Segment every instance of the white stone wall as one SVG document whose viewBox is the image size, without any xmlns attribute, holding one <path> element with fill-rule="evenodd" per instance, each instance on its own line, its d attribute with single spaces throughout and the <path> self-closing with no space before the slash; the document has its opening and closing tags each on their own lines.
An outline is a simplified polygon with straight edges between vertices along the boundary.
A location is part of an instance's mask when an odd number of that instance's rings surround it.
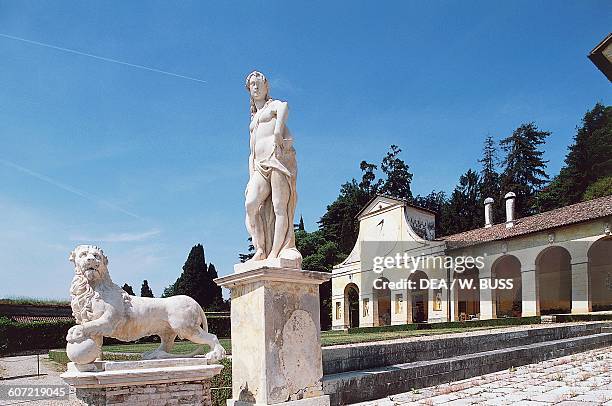
<svg viewBox="0 0 612 406">
<path fill-rule="evenodd" d="M 539 284 L 538 261 L 546 250 L 551 247 L 561 247 L 566 250 L 571 258 L 571 312 L 577 314 L 591 311 L 589 284 L 588 250 L 593 243 L 609 234 L 610 219 L 605 218 L 531 234 L 502 241 L 495 241 L 445 253 L 452 256 L 484 256 L 485 266 L 479 273 L 479 279 L 493 279 L 492 269 L 497 261 L 507 255 L 515 256 L 520 263 L 520 277 L 522 293 L 522 317 L 540 315 L 539 289 L 547 289 Z M 388 206 L 373 214 L 365 214 L 360 223 L 360 236 L 352 256 L 352 263 L 339 265 L 333 272 L 332 287 L 333 306 L 332 313 L 332 324 L 334 329 L 348 328 L 345 318 L 345 302 L 344 291 L 348 283 L 354 283 L 359 286 L 360 308 L 360 327 L 374 326 L 378 325 L 375 296 L 371 284 L 363 281 L 372 281 L 371 270 L 363 269 L 358 261 L 359 255 L 359 241 L 388 241 L 392 236 L 403 241 L 409 241 L 415 237 L 404 219 L 404 209 L 400 206 Z M 449 320 L 458 320 L 458 291 L 442 290 L 442 306 L 436 306 L 435 298 L 437 291 L 430 289 L 428 293 L 428 322 L 440 322 Z M 411 299 L 410 292 L 403 290 L 391 290 L 391 324 L 403 324 L 411 321 Z M 490 290 L 480 290 L 480 319 L 496 318 L 495 293 Z M 446 269 L 423 269 L 429 278 L 447 279 Z M 408 272 L 404 270 L 385 270 L 382 275 L 391 280 L 400 278 L 396 272 Z M 340 304 L 341 318 L 336 318 L 336 303 Z M 364 313 L 364 300 L 368 300 L 368 310 Z M 384 218 L 384 230 L 379 226 Z M 454 276 L 451 272 L 451 281 Z"/>
</svg>

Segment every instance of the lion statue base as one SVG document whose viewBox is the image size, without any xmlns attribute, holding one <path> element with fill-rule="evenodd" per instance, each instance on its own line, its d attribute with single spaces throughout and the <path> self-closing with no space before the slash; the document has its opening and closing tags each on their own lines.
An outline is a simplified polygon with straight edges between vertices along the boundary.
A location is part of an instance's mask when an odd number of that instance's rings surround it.
<svg viewBox="0 0 612 406">
<path fill-rule="evenodd" d="M 149 298 L 128 295 L 122 288 L 112 282 L 108 270 L 108 259 L 100 248 L 92 245 L 79 245 L 71 253 L 69 259 L 74 265 L 75 274 L 70 289 L 72 311 L 77 323 L 67 332 L 67 356 L 77 364 L 88 364 L 101 357 L 102 337 L 110 337 L 123 341 L 133 341 L 147 336 L 156 335 L 160 337 L 161 343 L 157 349 L 143 354 L 143 359 L 154 359 L 184 357 L 191 357 L 203 352 L 201 347 L 188 355 L 175 355 L 170 353 L 177 337 L 188 340 L 196 344 L 209 345 L 210 351 L 205 355 L 209 361 L 214 362 L 224 358 L 226 354 L 215 335 L 208 333 L 206 316 L 199 304 L 191 297 L 180 295 L 167 298 Z"/>
</svg>

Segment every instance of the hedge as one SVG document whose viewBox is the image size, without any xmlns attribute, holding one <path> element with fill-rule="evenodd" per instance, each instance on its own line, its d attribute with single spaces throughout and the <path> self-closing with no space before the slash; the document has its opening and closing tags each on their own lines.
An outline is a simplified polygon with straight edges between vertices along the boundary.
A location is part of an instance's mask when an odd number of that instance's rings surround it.
<svg viewBox="0 0 612 406">
<path fill-rule="evenodd" d="M 554 322 L 560 323 L 565 322 L 574 322 L 597 321 L 612 321 L 612 313 L 606 313 L 604 314 L 559 314 L 553 315 Z"/>
<path fill-rule="evenodd" d="M 373 327 L 365 327 L 349 328 L 347 333 L 352 334 L 374 333 L 385 332 L 422 330 L 437 329 L 460 328 L 485 327 L 507 326 L 514 325 L 537 324 L 541 323 L 541 316 L 534 316 L 532 317 L 510 318 L 506 318 L 483 320 L 462 321 L 433 323 L 414 323 L 408 324 Z"/>
<path fill-rule="evenodd" d="M 20 322 L 14 321 L 6 317 L 0 316 L 0 355 L 16 354 L 36 350 L 45 350 L 65 347 L 66 343 L 65 338 L 70 327 L 74 325 L 74 321 L 56 321 L 50 322 L 44 321 Z M 229 317 L 219 317 L 213 316 L 207 318 L 209 331 L 221 338 L 229 338 L 231 335 L 231 323 Z M 135 342 L 159 342 L 158 336 L 150 336 L 141 339 Z M 119 344 L 124 342 L 114 339 L 106 337 L 103 344 Z"/>
<path fill-rule="evenodd" d="M 63 321 L 45 322 L 41 321 L 25 322 L 16 322 L 4 317 L 0 316 L 0 355 L 14 354 L 34 350 L 45 350 L 65 346 L 65 338 L 69 328 L 73 326 L 75 322 L 69 321 Z"/>
<path fill-rule="evenodd" d="M 219 338 L 231 338 L 231 321 L 229 316 L 217 316 L 207 315 L 208 332 L 214 334 Z"/>
</svg>

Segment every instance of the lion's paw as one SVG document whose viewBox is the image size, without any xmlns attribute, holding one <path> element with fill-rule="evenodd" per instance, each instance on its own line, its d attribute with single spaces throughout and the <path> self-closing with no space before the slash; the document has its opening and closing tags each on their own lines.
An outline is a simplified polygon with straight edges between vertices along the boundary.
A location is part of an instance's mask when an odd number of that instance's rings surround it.
<svg viewBox="0 0 612 406">
<path fill-rule="evenodd" d="M 85 339 L 84 329 L 82 325 L 77 324 L 69 329 L 66 337 L 66 341 L 70 343 L 79 342 Z"/>
<path fill-rule="evenodd" d="M 220 361 L 226 357 L 226 352 L 224 348 L 224 347 L 219 344 L 217 344 L 214 348 L 213 350 L 206 354 L 206 358 L 211 361 L 214 362 Z"/>
<path fill-rule="evenodd" d="M 154 350 L 146 352 L 142 354 L 142 359 L 146 360 L 159 359 L 171 358 L 175 357 L 171 354 L 159 349 Z"/>
</svg>

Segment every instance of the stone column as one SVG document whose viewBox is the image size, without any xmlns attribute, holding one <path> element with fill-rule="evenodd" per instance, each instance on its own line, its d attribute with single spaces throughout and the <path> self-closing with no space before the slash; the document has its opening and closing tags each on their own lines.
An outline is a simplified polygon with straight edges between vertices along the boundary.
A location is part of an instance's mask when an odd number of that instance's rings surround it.
<svg viewBox="0 0 612 406">
<path fill-rule="evenodd" d="M 493 292 L 491 288 L 491 284 L 492 280 L 491 276 L 480 277 L 480 280 L 486 280 L 488 284 L 485 289 L 480 289 L 480 319 L 483 320 L 491 319 L 495 318 L 494 304 L 493 299 Z"/>
<path fill-rule="evenodd" d="M 265 266 L 215 279 L 216 284 L 231 289 L 232 374 L 232 398 L 227 405 L 269 405 L 283 403 L 287 405 L 329 405 L 329 397 L 322 393 L 322 356 L 320 336 L 319 301 L 319 284 L 331 279 L 331 274 Z"/>
<path fill-rule="evenodd" d="M 571 269 L 571 290 L 572 294 L 571 313 L 574 314 L 587 313 L 591 311 L 591 303 L 589 291 L 588 257 L 581 257 L 579 258 L 572 258 Z"/>
<path fill-rule="evenodd" d="M 532 264 L 525 269 L 521 269 L 522 302 L 522 317 L 536 316 L 539 315 L 539 299 L 538 284 L 535 264 Z"/>
<path fill-rule="evenodd" d="M 407 309 L 408 299 L 406 290 L 391 290 L 391 324 L 394 325 L 406 324 L 408 322 L 407 317 L 408 314 Z"/>
<path fill-rule="evenodd" d="M 371 327 L 374 325 L 373 310 L 373 295 L 370 289 L 370 292 L 365 292 L 361 294 L 360 309 L 360 327 Z"/>
</svg>

